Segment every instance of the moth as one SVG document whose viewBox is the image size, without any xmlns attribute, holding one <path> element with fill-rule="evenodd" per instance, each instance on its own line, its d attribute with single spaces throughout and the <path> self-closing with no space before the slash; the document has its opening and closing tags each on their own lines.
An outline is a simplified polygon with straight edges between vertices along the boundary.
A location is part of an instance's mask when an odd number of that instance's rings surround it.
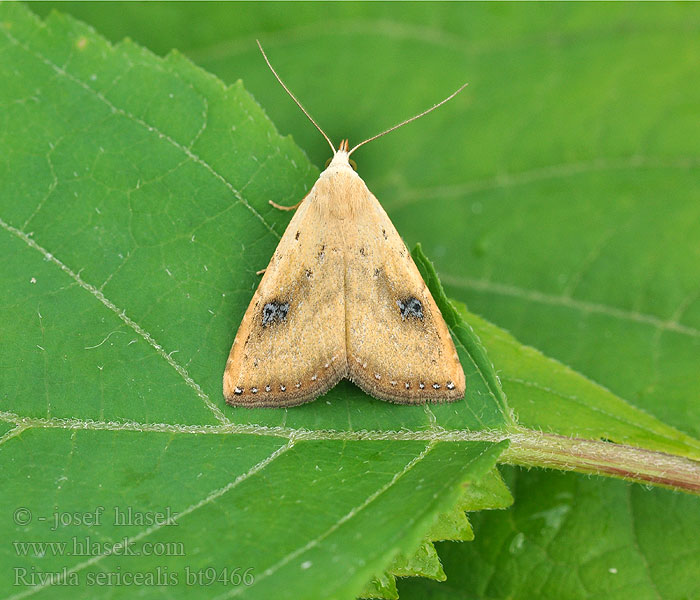
<svg viewBox="0 0 700 600">
<path fill-rule="evenodd" d="M 334 156 L 311 189 L 296 207 L 279 207 L 296 209 L 268 265 L 238 329 L 223 375 L 223 393 L 229 405 L 252 407 L 291 407 L 316 399 L 345 377 L 374 397 L 396 403 L 407 404 L 457 400 L 465 395 L 465 376 L 446 323 L 401 238 L 383 208 L 351 165 L 350 156 L 361 146 L 439 107 L 457 94 L 466 84 L 435 106 L 351 148 L 345 139 L 337 148 L 281 80 L 258 42 L 262 55 L 280 84 L 329 143 Z"/>
</svg>

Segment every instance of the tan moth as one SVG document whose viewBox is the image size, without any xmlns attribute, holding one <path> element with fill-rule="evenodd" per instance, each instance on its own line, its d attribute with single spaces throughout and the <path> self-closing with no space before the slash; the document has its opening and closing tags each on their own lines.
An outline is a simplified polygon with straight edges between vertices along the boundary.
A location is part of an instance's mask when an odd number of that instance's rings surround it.
<svg viewBox="0 0 700 600">
<path fill-rule="evenodd" d="M 290 407 L 313 400 L 346 377 L 374 397 L 402 404 L 457 400 L 465 395 L 465 376 L 447 327 L 407 248 L 382 207 L 350 164 L 349 156 L 361 146 L 439 107 L 457 94 L 466 84 L 435 106 L 351 148 L 345 139 L 337 149 L 278 76 L 258 42 L 267 64 L 286 91 L 327 140 L 333 152 L 332 160 L 297 208 L 268 265 L 240 325 L 224 370 L 223 389 L 227 403 L 236 406 L 259 407 Z"/>
</svg>

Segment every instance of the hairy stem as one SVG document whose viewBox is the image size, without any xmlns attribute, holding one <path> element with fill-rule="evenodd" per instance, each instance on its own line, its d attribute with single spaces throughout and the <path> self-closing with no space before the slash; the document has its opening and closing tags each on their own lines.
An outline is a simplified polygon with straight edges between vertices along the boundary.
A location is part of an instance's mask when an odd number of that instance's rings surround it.
<svg viewBox="0 0 700 600">
<path fill-rule="evenodd" d="M 694 493 L 700 493 L 700 463 L 686 458 L 668 454 L 605 441 L 580 439 L 526 430 L 522 431 L 509 436 L 511 445 L 501 456 L 501 461 L 511 464 L 532 467 L 545 467 L 618 477 L 637 482 L 644 482 Z"/>
</svg>

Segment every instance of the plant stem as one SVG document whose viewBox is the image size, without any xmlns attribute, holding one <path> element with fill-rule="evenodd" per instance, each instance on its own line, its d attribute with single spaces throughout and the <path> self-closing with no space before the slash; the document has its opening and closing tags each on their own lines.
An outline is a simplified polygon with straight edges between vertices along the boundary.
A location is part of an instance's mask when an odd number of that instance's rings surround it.
<svg viewBox="0 0 700 600">
<path fill-rule="evenodd" d="M 509 447 L 501 456 L 500 462 L 531 467 L 547 467 L 617 477 L 636 482 L 645 482 L 693 493 L 700 493 L 700 463 L 686 458 L 668 454 L 600 440 L 591 440 L 572 438 L 527 430 L 522 430 L 508 437 L 511 443 Z"/>
</svg>

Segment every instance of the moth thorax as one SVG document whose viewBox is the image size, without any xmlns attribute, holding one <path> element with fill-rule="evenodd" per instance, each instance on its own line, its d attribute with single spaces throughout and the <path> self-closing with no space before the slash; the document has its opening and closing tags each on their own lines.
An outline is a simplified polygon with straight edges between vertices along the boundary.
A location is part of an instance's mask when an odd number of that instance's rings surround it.
<svg viewBox="0 0 700 600">
<path fill-rule="evenodd" d="M 329 167 L 319 179 L 314 187 L 314 193 L 313 204 L 320 213 L 320 217 L 329 217 L 341 220 L 353 217 L 369 194 L 367 187 L 359 176 L 353 171 L 339 170 L 331 174 L 325 175 L 333 167 Z"/>
</svg>

